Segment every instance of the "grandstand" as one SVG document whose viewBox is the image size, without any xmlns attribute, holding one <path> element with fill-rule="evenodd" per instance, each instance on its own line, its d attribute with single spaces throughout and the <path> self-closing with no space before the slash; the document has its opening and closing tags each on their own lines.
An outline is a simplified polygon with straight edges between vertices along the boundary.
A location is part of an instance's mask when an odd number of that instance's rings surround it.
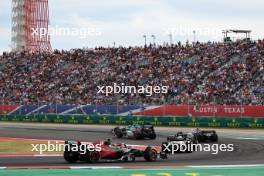
<svg viewBox="0 0 264 176">
<path fill-rule="evenodd" d="M 5 53 L 0 56 L 0 103 L 3 105 L 31 105 L 38 106 L 50 104 L 63 105 L 85 105 L 89 104 L 96 105 L 108 104 L 131 105 L 160 105 L 164 104 L 171 105 L 187 104 L 194 105 L 198 104 L 209 105 L 264 105 L 263 69 L 264 61 L 264 40 L 260 41 L 240 41 L 228 43 L 205 43 L 183 44 L 160 46 L 154 47 L 150 45 L 146 47 L 78 49 L 67 51 L 55 51 L 51 53 L 38 53 L 32 54 L 25 52 Z M 124 94 L 107 96 L 97 93 L 97 86 L 110 85 L 114 83 L 124 83 L 127 85 L 164 85 L 169 86 L 169 90 L 168 94 L 156 94 L 150 97 L 139 94 Z"/>
</svg>

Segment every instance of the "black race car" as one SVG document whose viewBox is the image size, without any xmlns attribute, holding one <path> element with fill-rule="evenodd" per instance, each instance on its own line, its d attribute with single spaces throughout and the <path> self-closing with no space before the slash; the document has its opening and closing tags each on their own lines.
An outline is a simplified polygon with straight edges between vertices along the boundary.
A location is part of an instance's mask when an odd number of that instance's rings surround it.
<svg viewBox="0 0 264 176">
<path fill-rule="evenodd" d="M 174 135 L 170 135 L 167 137 L 167 141 L 174 141 L 178 139 L 180 137 L 181 137 L 185 140 L 191 141 L 192 143 L 197 144 L 198 142 L 197 138 L 195 137 L 197 136 L 192 135 L 194 134 L 189 132 L 187 133 L 182 132 L 178 132 Z"/>
<path fill-rule="evenodd" d="M 117 127 L 112 130 L 112 132 L 117 138 L 121 138 L 123 137 L 131 139 L 143 139 L 147 138 L 150 139 L 154 139 L 156 138 L 156 134 L 153 125 L 143 125 L 133 124 L 135 125 L 130 125 L 124 128 Z"/>
<path fill-rule="evenodd" d="M 198 129 L 195 129 L 192 133 L 195 139 L 197 139 L 198 142 L 217 142 L 218 140 L 218 136 L 215 130 L 201 130 L 197 128 Z"/>
</svg>

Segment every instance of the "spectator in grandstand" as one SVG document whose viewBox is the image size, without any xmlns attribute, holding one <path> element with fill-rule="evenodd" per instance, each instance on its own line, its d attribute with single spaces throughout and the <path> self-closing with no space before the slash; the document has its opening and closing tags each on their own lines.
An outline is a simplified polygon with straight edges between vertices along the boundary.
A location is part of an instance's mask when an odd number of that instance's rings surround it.
<svg viewBox="0 0 264 176">
<path fill-rule="evenodd" d="M 24 52 L 20 53 L 5 53 L 0 56 L 0 102 L 4 104 L 45 104 L 49 103 L 66 104 L 188 104 L 195 104 L 199 103 L 204 104 L 247 104 L 264 105 L 263 96 L 263 69 L 259 69 L 264 65 L 264 41 L 252 42 L 239 41 L 230 43 L 197 43 L 184 45 L 180 44 L 174 45 L 158 46 L 118 48 L 77 49 L 68 51 L 55 51 L 52 53 L 40 53 L 32 54 Z M 113 85 L 114 83 L 137 86 L 138 85 L 169 86 L 168 94 L 154 94 L 150 97 L 139 94 L 123 94 L 108 96 L 101 94 L 97 94 L 97 86 Z"/>
</svg>

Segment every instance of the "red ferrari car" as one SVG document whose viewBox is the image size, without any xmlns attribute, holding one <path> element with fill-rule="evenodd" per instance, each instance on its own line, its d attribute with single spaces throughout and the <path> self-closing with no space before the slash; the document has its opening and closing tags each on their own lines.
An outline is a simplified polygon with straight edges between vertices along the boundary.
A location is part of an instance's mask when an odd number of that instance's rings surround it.
<svg viewBox="0 0 264 176">
<path fill-rule="evenodd" d="M 124 143 L 118 144 L 111 144 L 111 143 L 110 139 L 106 141 L 101 141 L 92 143 L 88 143 L 73 141 L 65 141 L 65 145 L 64 158 L 67 162 L 72 163 L 74 163 L 78 161 L 83 161 L 91 163 L 95 163 L 102 160 L 121 161 L 134 161 L 138 157 L 143 157 L 146 161 L 150 162 L 155 161 L 158 159 L 156 158 L 166 159 L 167 157 L 165 153 L 161 152 L 161 149 L 158 147 L 146 146 L 130 145 L 122 144 Z"/>
</svg>

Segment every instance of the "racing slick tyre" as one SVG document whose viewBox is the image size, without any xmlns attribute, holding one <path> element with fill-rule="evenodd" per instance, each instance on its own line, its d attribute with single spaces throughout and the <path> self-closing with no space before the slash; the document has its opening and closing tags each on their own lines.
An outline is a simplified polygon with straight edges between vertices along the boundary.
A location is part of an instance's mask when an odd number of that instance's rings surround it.
<svg viewBox="0 0 264 176">
<path fill-rule="evenodd" d="M 213 134 L 210 138 L 211 141 L 214 142 L 218 142 L 218 135 L 216 133 L 214 136 Z"/>
<path fill-rule="evenodd" d="M 195 135 L 194 137 L 196 138 L 197 142 L 197 143 L 204 142 L 206 141 L 204 137 L 201 135 Z"/>
<path fill-rule="evenodd" d="M 118 127 L 117 126 L 114 130 L 114 133 L 117 138 L 122 138 L 123 136 L 122 130 Z"/>
<path fill-rule="evenodd" d="M 100 159 L 100 153 L 96 151 L 87 151 L 87 153 L 85 155 L 86 158 L 85 158 L 87 162 L 91 163 L 95 163 L 99 161 Z"/>
<path fill-rule="evenodd" d="M 157 155 L 158 155 L 156 150 L 150 147 L 147 147 L 145 151 L 144 152 L 144 159 L 149 162 L 153 162 L 156 161 L 157 157 Z"/>
<path fill-rule="evenodd" d="M 76 163 L 77 162 L 79 158 L 79 154 L 77 152 L 69 151 L 64 151 L 64 158 L 67 162 L 72 163 Z"/>
<path fill-rule="evenodd" d="M 149 136 L 149 138 L 154 140 L 155 138 L 156 140 L 156 134 L 155 133 L 151 133 Z"/>
<path fill-rule="evenodd" d="M 143 138 L 140 132 L 134 132 L 134 139 L 138 140 Z"/>
<path fill-rule="evenodd" d="M 199 142 L 197 138 L 195 136 L 193 139 L 193 144 L 198 144 Z"/>
</svg>

